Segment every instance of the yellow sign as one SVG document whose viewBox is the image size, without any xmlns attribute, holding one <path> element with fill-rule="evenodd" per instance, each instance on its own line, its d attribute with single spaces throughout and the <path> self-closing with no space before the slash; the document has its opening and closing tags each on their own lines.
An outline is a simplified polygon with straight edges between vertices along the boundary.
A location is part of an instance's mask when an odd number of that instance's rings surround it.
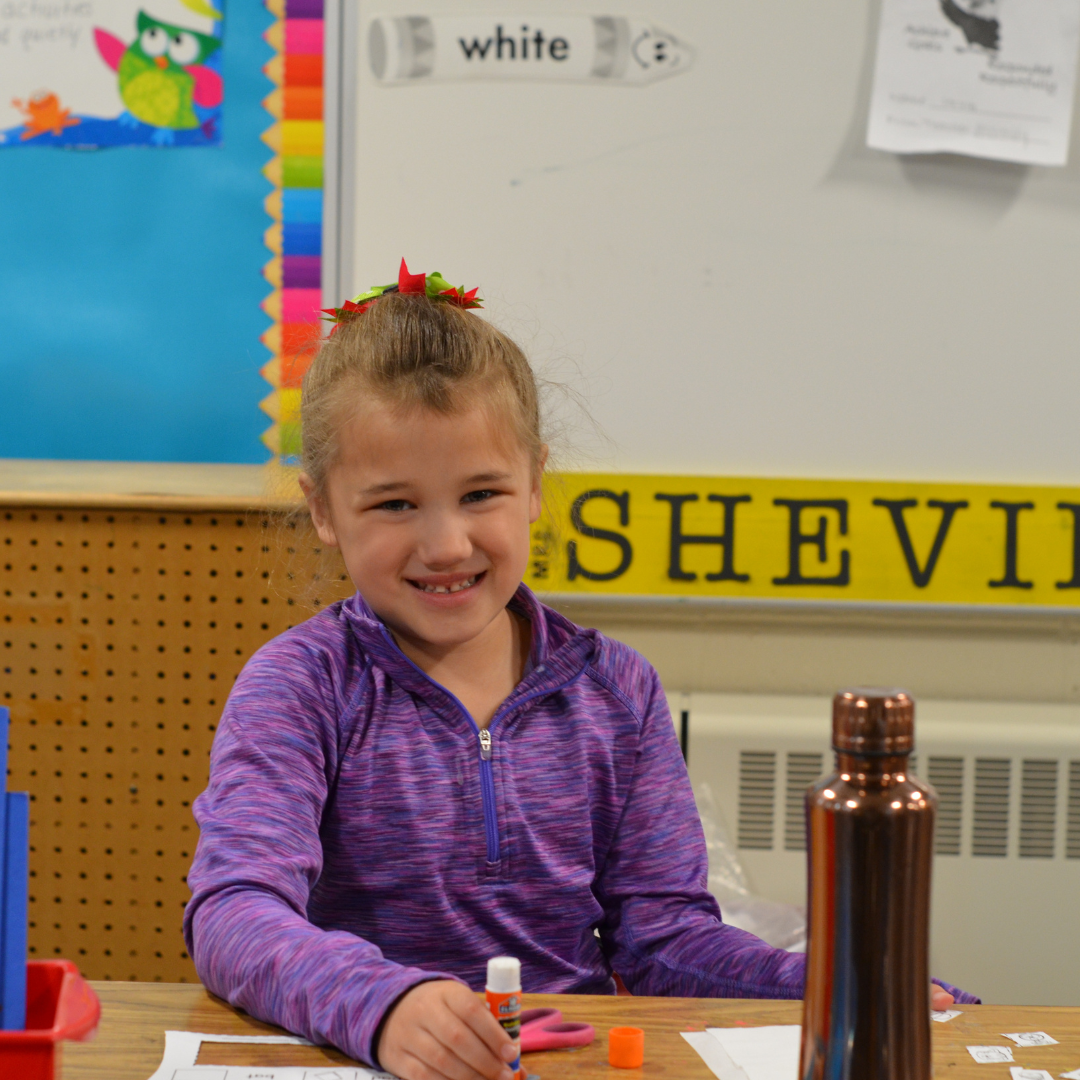
<svg viewBox="0 0 1080 1080">
<path fill-rule="evenodd" d="M 1080 489 L 959 484 L 563 473 L 548 483 L 544 515 L 533 529 L 532 557 L 525 582 L 542 592 L 667 596 L 1052 606 L 1080 606 Z"/>
</svg>

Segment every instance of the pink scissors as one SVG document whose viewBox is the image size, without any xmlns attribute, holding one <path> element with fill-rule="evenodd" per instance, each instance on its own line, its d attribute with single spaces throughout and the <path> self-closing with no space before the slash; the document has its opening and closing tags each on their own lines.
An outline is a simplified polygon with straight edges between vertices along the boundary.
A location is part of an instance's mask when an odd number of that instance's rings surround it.
<svg viewBox="0 0 1080 1080">
<path fill-rule="evenodd" d="M 576 1022 L 562 1022 L 562 1012 L 553 1008 L 525 1009 L 521 1014 L 521 1051 L 526 1052 L 578 1047 L 590 1044 L 595 1038 L 594 1028 L 588 1024 Z"/>
</svg>

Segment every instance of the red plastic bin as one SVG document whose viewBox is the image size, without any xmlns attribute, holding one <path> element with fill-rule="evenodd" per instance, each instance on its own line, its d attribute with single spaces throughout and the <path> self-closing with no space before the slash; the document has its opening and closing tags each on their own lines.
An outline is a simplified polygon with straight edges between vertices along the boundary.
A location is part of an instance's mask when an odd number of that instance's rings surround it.
<svg viewBox="0 0 1080 1080">
<path fill-rule="evenodd" d="M 100 1002 L 73 962 L 62 960 L 30 961 L 27 966 L 27 1028 L 23 1031 L 0 1031 L 0 1077 L 21 1080 L 55 1080 L 59 1075 L 60 1048 L 58 1044 L 61 1040 L 86 1041 L 95 1035 L 100 1017 Z"/>
</svg>

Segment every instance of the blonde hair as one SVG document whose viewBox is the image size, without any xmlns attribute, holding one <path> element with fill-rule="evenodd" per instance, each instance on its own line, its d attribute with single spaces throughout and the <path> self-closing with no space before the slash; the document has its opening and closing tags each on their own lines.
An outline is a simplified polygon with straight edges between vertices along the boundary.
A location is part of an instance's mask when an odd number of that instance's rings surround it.
<svg viewBox="0 0 1080 1080">
<path fill-rule="evenodd" d="M 324 343 L 303 380 L 301 405 L 303 469 L 319 493 L 324 492 L 326 476 L 337 455 L 337 433 L 350 408 L 368 394 L 398 409 L 426 408 L 447 415 L 477 403 L 502 420 L 509 421 L 512 432 L 527 453 L 534 469 L 539 469 L 544 456 L 536 378 L 522 350 L 507 336 L 480 317 L 449 302 L 420 295 L 392 293 L 379 298 L 365 313 L 339 326 L 335 334 Z"/>
</svg>

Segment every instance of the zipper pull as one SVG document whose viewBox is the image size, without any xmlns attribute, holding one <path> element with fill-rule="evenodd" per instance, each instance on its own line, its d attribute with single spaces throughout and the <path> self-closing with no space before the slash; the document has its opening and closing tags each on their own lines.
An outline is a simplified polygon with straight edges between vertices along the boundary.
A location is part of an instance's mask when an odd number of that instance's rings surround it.
<svg viewBox="0 0 1080 1080">
<path fill-rule="evenodd" d="M 482 760 L 490 760 L 492 756 L 492 742 L 490 732 L 486 729 L 481 729 L 478 733 L 480 743 Z"/>
</svg>

